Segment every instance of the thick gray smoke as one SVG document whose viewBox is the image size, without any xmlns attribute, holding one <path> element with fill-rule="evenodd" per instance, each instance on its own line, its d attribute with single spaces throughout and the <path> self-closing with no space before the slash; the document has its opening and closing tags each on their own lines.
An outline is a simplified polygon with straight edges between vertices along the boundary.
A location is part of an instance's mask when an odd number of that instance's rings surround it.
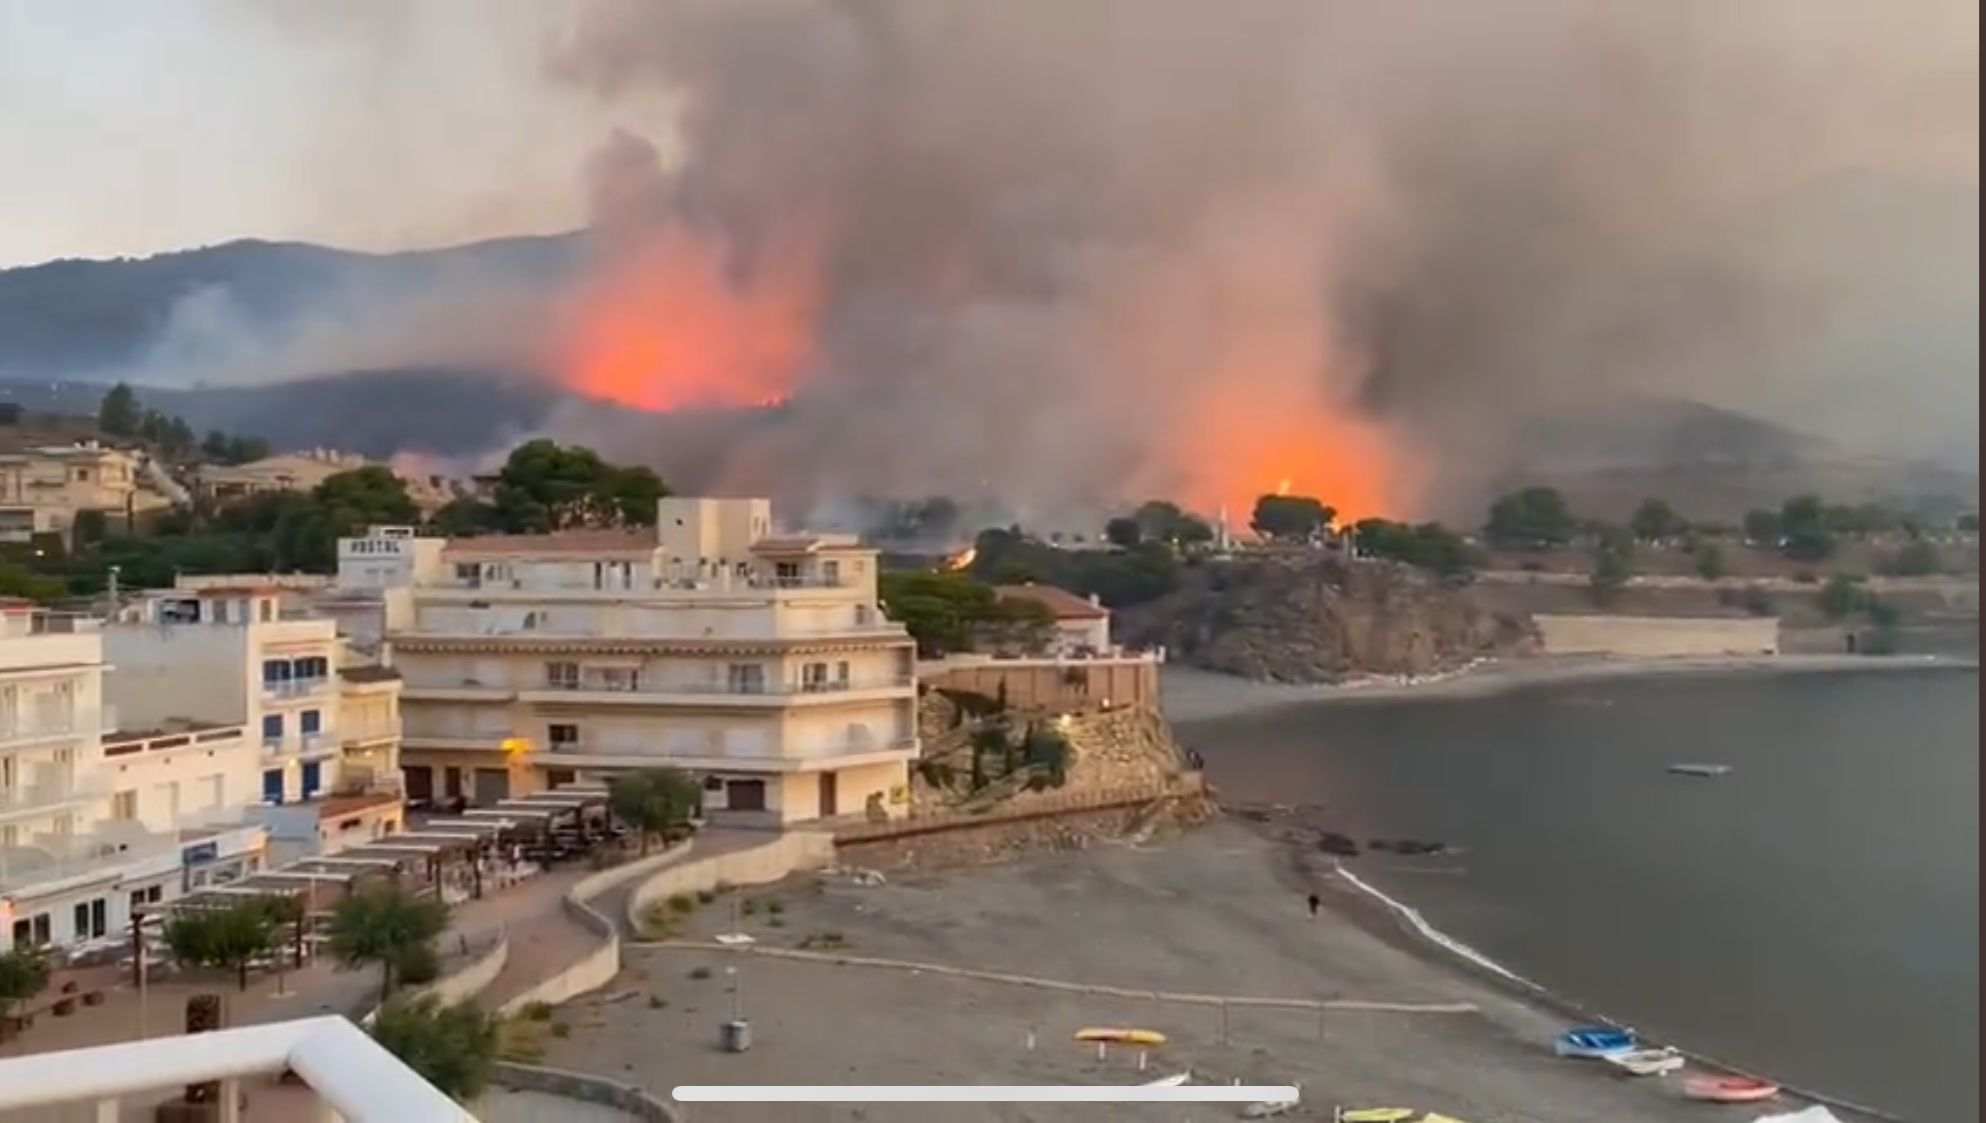
<svg viewBox="0 0 1986 1123">
<path fill-rule="evenodd" d="M 788 408 L 674 468 L 685 483 L 837 493 L 1001 492 L 1038 503 L 1270 485 L 1237 478 L 1254 430 L 1311 424 L 1347 488 L 1370 487 L 1365 441 L 1384 446 L 1387 500 L 1403 505 L 1511 459 L 1514 427 L 1526 416 L 1674 395 L 1742 408 L 1900 455 L 1977 452 L 1977 11 L 1962 3 L 1673 3 L 1339 4 L 1308 0 L 1006 0 L 628 0 L 591 4 L 550 54 L 548 73 L 612 103 L 632 93 L 673 95 L 675 117 L 635 122 L 633 130 L 679 156 L 666 174 L 616 141 L 615 222 L 683 223 L 723 238 L 731 283 L 748 299 L 771 254 L 808 237 L 821 244 L 817 344 Z M 1226 475 L 1187 462 L 1224 455 L 1237 461 Z M 1298 481 L 1330 497 L 1340 480 Z"/>
</svg>

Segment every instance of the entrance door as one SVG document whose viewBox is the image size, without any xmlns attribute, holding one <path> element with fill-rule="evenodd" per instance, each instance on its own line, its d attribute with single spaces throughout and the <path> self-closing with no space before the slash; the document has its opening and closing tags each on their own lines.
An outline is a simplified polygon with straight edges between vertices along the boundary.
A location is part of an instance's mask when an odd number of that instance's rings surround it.
<svg viewBox="0 0 1986 1123">
<path fill-rule="evenodd" d="M 302 798 L 309 799 L 317 794 L 321 786 L 321 766 L 319 762 L 312 761 L 303 764 L 301 784 Z"/>
<path fill-rule="evenodd" d="M 762 811 L 766 809 L 766 794 L 764 780 L 732 780 L 726 784 L 726 808 L 735 811 Z"/>
<path fill-rule="evenodd" d="M 833 772 L 821 772 L 819 776 L 819 816 L 828 817 L 837 814 L 837 774 Z"/>
<path fill-rule="evenodd" d="M 407 796 L 410 801 L 431 801 L 433 797 L 433 772 L 429 766 L 410 766 L 402 766 Z"/>
<path fill-rule="evenodd" d="M 474 801 L 481 805 L 492 805 L 509 796 L 509 775 L 505 769 L 484 769 L 480 768 L 475 770 L 474 781 Z"/>
<path fill-rule="evenodd" d="M 283 801 L 284 787 L 284 778 L 283 771 L 278 769 L 264 771 L 262 789 L 264 802 L 279 804 Z"/>
</svg>

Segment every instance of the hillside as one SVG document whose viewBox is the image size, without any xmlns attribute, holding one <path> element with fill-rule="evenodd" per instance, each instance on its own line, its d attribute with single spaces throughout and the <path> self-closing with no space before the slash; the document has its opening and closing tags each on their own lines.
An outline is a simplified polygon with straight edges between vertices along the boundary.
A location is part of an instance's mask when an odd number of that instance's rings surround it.
<svg viewBox="0 0 1986 1123">
<path fill-rule="evenodd" d="M 335 296 L 347 311 L 388 307 L 401 300 L 457 281 L 490 280 L 550 286 L 569 276 L 581 260 L 586 246 L 581 234 L 499 239 L 443 249 L 369 255 L 309 244 L 244 240 L 138 259 L 64 260 L 0 271 L 0 378 L 53 379 L 88 377 L 142 361 L 162 337 L 183 302 L 197 295 L 221 296 L 230 311 L 259 330 L 273 333 Z"/>
<path fill-rule="evenodd" d="M 1391 563 L 1346 564 L 1308 551 L 1245 558 L 1188 568 L 1174 593 L 1119 613 L 1116 630 L 1119 641 L 1138 646 L 1165 645 L 1171 657 L 1192 665 L 1254 679 L 1293 682 L 1330 681 L 1354 674 L 1422 675 L 1450 668 L 1482 655 L 1526 649 L 1533 637 L 1523 617 L 1487 611 L 1463 588 L 1444 583 L 1414 569 Z"/>
</svg>

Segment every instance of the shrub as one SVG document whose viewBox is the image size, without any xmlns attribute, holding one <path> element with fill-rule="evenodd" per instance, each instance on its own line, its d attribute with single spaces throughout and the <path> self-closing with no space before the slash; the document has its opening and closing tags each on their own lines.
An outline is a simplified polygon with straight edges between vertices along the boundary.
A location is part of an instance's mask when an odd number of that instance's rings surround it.
<svg viewBox="0 0 1986 1123">
<path fill-rule="evenodd" d="M 713 902 L 717 899 L 717 893 L 709 889 L 699 889 L 695 895 L 696 899 L 699 904 L 709 904 Z"/>
<path fill-rule="evenodd" d="M 410 1002 L 392 1001 L 382 1008 L 370 1033 L 386 1049 L 445 1094 L 460 1103 L 471 1099 L 484 1087 L 502 1035 L 500 1024 L 468 1002 L 444 1007 L 430 996 Z"/>
<path fill-rule="evenodd" d="M 767 913 L 777 916 L 784 912 L 784 906 L 782 902 L 774 900 L 767 903 Z"/>
<path fill-rule="evenodd" d="M 400 954 L 396 966 L 396 975 L 401 984 L 418 985 L 434 981 L 440 974 L 439 958 L 431 944 L 416 944 L 408 947 Z"/>
<path fill-rule="evenodd" d="M 549 1003 L 542 1001 L 534 1001 L 525 1005 L 521 1012 L 522 1017 L 531 1021 L 544 1022 L 550 1020 L 554 1009 Z"/>
<path fill-rule="evenodd" d="M 767 926 L 773 928 L 784 928 L 785 922 L 780 916 L 772 916 L 767 921 Z"/>
<path fill-rule="evenodd" d="M 670 909 L 679 914 L 688 914 L 696 908 L 696 900 L 689 893 L 676 893 L 669 897 L 667 903 Z"/>
<path fill-rule="evenodd" d="M 755 899 L 747 898 L 741 903 L 741 913 L 748 916 L 756 913 L 758 905 Z"/>
<path fill-rule="evenodd" d="M 1859 579 L 1846 574 L 1836 574 L 1831 577 L 1818 595 L 1818 604 L 1825 615 L 1833 619 L 1838 619 L 1860 610 L 1867 604 L 1869 598 Z"/>
<path fill-rule="evenodd" d="M 661 1009 L 666 1008 L 668 1004 L 666 1000 L 657 995 L 650 994 L 647 1000 L 647 1004 L 650 1009 Z"/>
<path fill-rule="evenodd" d="M 693 980 L 706 980 L 710 978 L 712 974 L 711 969 L 707 966 L 698 966 L 693 968 L 688 972 L 688 977 Z"/>
<path fill-rule="evenodd" d="M 1793 576 L 1793 580 L 1798 583 L 1803 584 L 1815 584 L 1819 583 L 1819 578 L 1814 572 L 1805 570 L 1797 571 Z"/>
<path fill-rule="evenodd" d="M 567 1023 L 561 1022 L 553 1022 L 548 1029 L 552 1037 L 563 1039 L 570 1037 L 571 1028 Z"/>
<path fill-rule="evenodd" d="M 1769 594 L 1761 585 L 1748 585 L 1743 592 L 1741 600 L 1744 608 L 1753 616 L 1767 616 L 1773 614 L 1775 606 Z"/>
</svg>

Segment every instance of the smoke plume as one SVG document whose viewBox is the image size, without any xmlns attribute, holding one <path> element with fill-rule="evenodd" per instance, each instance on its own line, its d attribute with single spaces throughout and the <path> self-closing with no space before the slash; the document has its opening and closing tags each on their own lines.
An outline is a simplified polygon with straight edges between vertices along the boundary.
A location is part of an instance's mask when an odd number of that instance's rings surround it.
<svg viewBox="0 0 1986 1123">
<path fill-rule="evenodd" d="M 1509 460 L 1512 425 L 1529 411 L 1629 394 L 1676 394 L 1783 415 L 1816 385 L 1882 374 L 1892 410 L 1863 436 L 1897 438 L 1976 400 L 1976 98 L 1975 13 L 1960 5 L 1608 3 L 1345 5 L 1298 0 L 977 3 L 973 0 L 609 0 L 589 5 L 547 56 L 550 79 L 614 105 L 632 93 L 667 96 L 675 112 L 615 133 L 589 168 L 599 263 L 558 353 L 567 384 L 645 408 L 783 404 L 756 423 L 725 428 L 723 442 L 662 451 L 683 483 L 809 500 L 839 493 L 1004 494 L 1036 507 L 1174 494 L 1210 512 L 1288 483 L 1354 515 L 1422 508 L 1426 495 Z"/>
</svg>

